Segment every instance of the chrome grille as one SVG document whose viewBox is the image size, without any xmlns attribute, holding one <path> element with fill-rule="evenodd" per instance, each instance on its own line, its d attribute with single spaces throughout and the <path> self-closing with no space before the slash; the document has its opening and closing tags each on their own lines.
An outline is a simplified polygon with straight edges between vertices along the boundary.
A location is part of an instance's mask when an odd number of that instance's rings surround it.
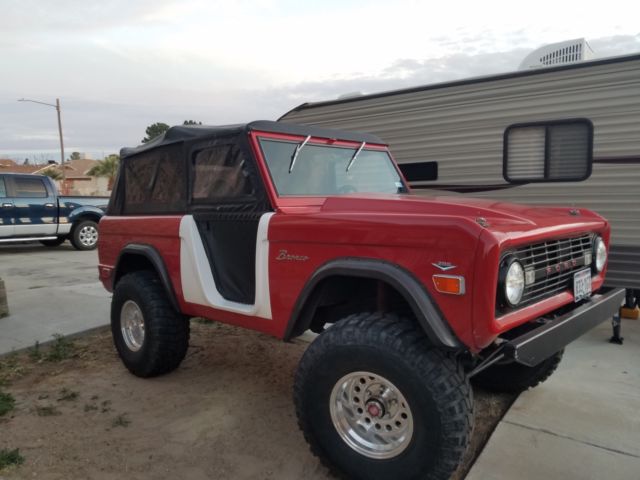
<svg viewBox="0 0 640 480">
<path fill-rule="evenodd" d="M 508 254 L 515 255 L 522 264 L 525 270 L 525 275 L 534 281 L 526 283 L 522 299 L 517 308 L 531 304 L 572 288 L 572 281 L 574 273 L 591 265 L 592 260 L 592 253 L 593 235 L 588 234 L 577 237 L 547 241 L 518 248 Z M 498 299 L 498 306 L 502 311 L 506 307 Z"/>
</svg>

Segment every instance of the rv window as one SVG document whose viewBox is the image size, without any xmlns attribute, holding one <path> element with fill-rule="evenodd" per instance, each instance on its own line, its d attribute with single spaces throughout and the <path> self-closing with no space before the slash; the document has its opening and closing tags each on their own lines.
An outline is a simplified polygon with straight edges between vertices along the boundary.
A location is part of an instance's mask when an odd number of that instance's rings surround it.
<svg viewBox="0 0 640 480">
<path fill-rule="evenodd" d="M 567 181 L 583 181 L 591 175 L 593 146 L 593 124 L 586 119 L 567 120 L 513 125 L 505 129 L 503 151 L 503 175 L 506 180 L 513 183 Z"/>
</svg>

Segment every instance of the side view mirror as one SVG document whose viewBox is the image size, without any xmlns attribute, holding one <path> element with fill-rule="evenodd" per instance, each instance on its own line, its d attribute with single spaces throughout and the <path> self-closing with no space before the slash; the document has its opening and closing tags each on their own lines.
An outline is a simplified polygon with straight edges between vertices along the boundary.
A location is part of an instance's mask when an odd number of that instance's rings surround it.
<svg viewBox="0 0 640 480">
<path fill-rule="evenodd" d="M 503 154 L 503 176 L 509 183 L 555 182 L 583 181 L 590 177 L 592 171 L 593 153 L 593 124 L 588 118 L 571 119 L 517 124 L 507 127 L 504 133 Z"/>
</svg>

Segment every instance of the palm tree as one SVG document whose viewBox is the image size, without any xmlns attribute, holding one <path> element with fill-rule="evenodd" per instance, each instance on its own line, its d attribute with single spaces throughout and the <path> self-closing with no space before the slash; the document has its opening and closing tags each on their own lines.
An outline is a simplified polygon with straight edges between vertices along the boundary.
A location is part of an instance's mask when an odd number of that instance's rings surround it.
<svg viewBox="0 0 640 480">
<path fill-rule="evenodd" d="M 114 180 L 118 170 L 120 157 L 116 154 L 111 154 L 101 160 L 86 173 L 90 176 L 103 177 L 108 177 L 108 189 L 111 190 L 113 185 Z"/>
<path fill-rule="evenodd" d="M 40 172 L 41 174 L 49 177 L 53 180 L 62 180 L 63 177 L 61 172 L 57 167 L 57 166 L 53 167 L 53 166 L 43 170 Z"/>
</svg>

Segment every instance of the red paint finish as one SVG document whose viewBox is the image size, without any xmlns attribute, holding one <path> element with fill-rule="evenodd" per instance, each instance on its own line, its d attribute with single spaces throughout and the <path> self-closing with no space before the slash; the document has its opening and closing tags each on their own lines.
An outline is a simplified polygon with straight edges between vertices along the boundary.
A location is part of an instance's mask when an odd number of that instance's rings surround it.
<svg viewBox="0 0 640 480">
<path fill-rule="evenodd" d="M 303 141 L 299 137 L 254 131 L 250 135 L 253 152 L 275 212 L 269 227 L 269 278 L 272 319 L 258 318 L 185 302 L 181 288 L 179 227 L 182 216 L 166 216 L 104 217 L 100 223 L 99 266 L 100 279 L 108 290 L 112 290 L 113 270 L 121 250 L 129 243 L 147 244 L 156 248 L 165 262 L 181 309 L 187 315 L 204 317 L 264 332 L 277 337 L 283 337 L 301 291 L 317 269 L 327 262 L 338 258 L 353 257 L 382 260 L 395 264 L 408 271 L 423 284 L 457 336 L 471 352 L 477 352 L 491 343 L 500 334 L 516 326 L 535 319 L 573 301 L 572 293 L 565 292 L 496 319 L 495 310 L 499 260 L 503 252 L 521 246 L 546 240 L 576 236 L 590 232 L 600 233 L 608 247 L 610 231 L 606 221 L 592 212 L 581 209 L 579 216 L 571 216 L 569 208 L 540 208 L 483 200 L 449 197 L 418 197 L 406 195 L 376 195 L 350 194 L 332 197 L 277 197 L 257 142 L 258 136 Z M 464 295 L 450 295 L 437 292 L 431 277 L 444 272 L 432 264 L 443 261 L 456 267 L 443 273 L 465 277 Z M 313 138 L 312 142 L 358 147 L 357 143 Z M 603 285 L 604 273 L 593 278 L 593 291 Z M 386 149 L 383 144 L 367 148 Z"/>
<path fill-rule="evenodd" d="M 182 298 L 182 291 L 180 275 L 180 246 L 179 227 L 182 216 L 104 216 L 100 223 L 99 252 L 99 267 L 100 279 L 107 290 L 112 291 L 113 270 L 123 249 L 130 244 L 141 244 L 153 246 L 161 255 L 166 266 L 179 302 Z"/>
</svg>

